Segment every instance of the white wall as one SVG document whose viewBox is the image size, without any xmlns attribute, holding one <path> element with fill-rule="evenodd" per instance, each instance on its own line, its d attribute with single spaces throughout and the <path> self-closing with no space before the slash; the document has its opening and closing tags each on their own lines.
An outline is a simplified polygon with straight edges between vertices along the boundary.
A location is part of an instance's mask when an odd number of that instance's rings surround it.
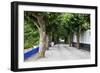
<svg viewBox="0 0 100 73">
<path fill-rule="evenodd" d="M 10 47 L 10 39 L 11 41 L 10 36 L 10 28 L 11 30 L 10 25 L 10 21 L 11 17 L 10 12 L 10 2 L 15 0 L 1 0 L 0 1 L 0 73 L 13 73 L 9 70 L 10 66 L 10 52 L 11 54 L 10 50 L 11 52 Z M 49 3 L 47 2 L 52 3 L 57 3 L 68 4 L 72 4 L 87 5 L 97 5 L 99 8 L 99 12 L 97 13 L 99 13 L 98 17 L 99 17 L 98 19 L 100 19 L 100 5 L 98 4 L 100 4 L 100 0 L 20 0 L 23 1 L 35 1 L 40 2 L 38 1 L 43 2 Z M 99 58 L 98 61 L 99 59 L 98 63 L 99 61 L 99 67 L 85 68 L 79 68 L 75 69 L 77 68 L 72 69 L 68 69 L 56 70 L 51 70 L 47 71 L 49 70 L 43 71 L 35 71 L 35 73 L 67 73 L 65 72 L 70 73 L 81 73 L 79 72 L 84 73 L 100 73 L 100 57 L 97 58 Z M 99 29 L 98 30 L 100 31 L 100 26 L 99 24 L 98 27 Z M 100 52 L 100 47 L 99 45 L 98 51 Z M 30 72 L 25 72 L 28 73 L 33 73 L 32 71 Z M 100 34 L 97 36 L 100 37 Z M 100 56 L 100 53 L 98 53 L 99 55 Z M 99 41 L 100 39 L 100 38 L 98 39 Z M 100 20 L 99 23 L 100 24 Z M 22 71 L 21 73 L 23 73 Z M 19 0 L 16 0 L 17 1 Z M 100 41 L 99 42 L 100 44 Z"/>
<path fill-rule="evenodd" d="M 86 31 L 80 34 L 80 39 L 79 37 L 80 43 L 89 44 L 90 44 L 91 36 L 91 31 L 89 30 Z M 74 35 L 73 40 L 73 42 L 77 42 L 76 35 Z"/>
</svg>

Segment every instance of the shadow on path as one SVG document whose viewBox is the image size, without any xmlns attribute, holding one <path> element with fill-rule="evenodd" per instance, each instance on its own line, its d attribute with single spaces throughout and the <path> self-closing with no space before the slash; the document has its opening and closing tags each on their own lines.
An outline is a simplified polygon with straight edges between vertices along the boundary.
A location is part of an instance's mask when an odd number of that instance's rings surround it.
<svg viewBox="0 0 100 73">
<path fill-rule="evenodd" d="M 50 49 L 46 51 L 45 56 L 44 58 L 37 59 L 37 55 L 33 56 L 32 55 L 29 59 L 25 60 L 28 62 L 33 61 L 51 61 L 64 60 L 77 60 L 86 59 L 90 59 L 90 52 L 80 49 L 78 49 L 74 47 L 69 47 L 68 45 L 64 44 L 56 44 L 55 46 L 48 48 Z"/>
</svg>

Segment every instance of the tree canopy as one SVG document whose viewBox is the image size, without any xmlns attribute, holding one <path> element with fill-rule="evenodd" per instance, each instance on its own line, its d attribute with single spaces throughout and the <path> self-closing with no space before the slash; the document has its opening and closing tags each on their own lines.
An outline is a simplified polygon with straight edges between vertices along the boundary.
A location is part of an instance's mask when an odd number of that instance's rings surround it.
<svg viewBox="0 0 100 73">
<path fill-rule="evenodd" d="M 45 32 L 45 39 L 47 35 L 49 39 L 49 42 L 53 42 L 52 41 L 56 43 L 59 43 L 59 39 L 63 39 L 65 40 L 65 44 L 67 40 L 67 43 L 69 43 L 71 47 L 71 43 L 73 36 L 73 34 L 76 34 L 78 40 L 77 41 L 77 42 L 79 45 L 79 41 L 80 33 L 86 31 L 86 30 L 90 29 L 90 14 L 74 13 L 70 13 L 62 12 L 64 13 L 52 12 L 39 12 L 25 11 L 24 14 L 24 48 L 26 49 L 32 47 L 34 45 L 39 45 L 40 37 L 40 31 L 42 31 L 41 33 Z M 79 46 L 80 45 L 76 46 L 79 47 Z"/>
</svg>

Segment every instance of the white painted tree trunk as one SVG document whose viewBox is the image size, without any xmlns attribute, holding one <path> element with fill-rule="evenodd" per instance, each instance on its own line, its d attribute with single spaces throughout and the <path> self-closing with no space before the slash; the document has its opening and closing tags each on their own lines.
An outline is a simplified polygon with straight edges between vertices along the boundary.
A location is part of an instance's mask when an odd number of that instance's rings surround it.
<svg viewBox="0 0 100 73">
<path fill-rule="evenodd" d="M 40 38 L 39 51 L 39 57 L 45 57 L 46 45 L 46 32 L 40 31 Z"/>
<path fill-rule="evenodd" d="M 46 37 L 46 49 L 49 50 L 49 38 L 47 34 Z"/>
</svg>

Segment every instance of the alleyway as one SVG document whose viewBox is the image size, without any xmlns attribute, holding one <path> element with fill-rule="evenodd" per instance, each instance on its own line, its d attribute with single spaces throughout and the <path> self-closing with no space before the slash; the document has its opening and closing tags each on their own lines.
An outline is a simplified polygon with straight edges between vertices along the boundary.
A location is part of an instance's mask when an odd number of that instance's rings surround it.
<svg viewBox="0 0 100 73">
<path fill-rule="evenodd" d="M 54 46 L 49 48 L 49 50 L 47 50 L 45 54 L 45 58 L 35 59 L 37 58 L 36 54 L 35 56 L 31 56 L 29 59 L 25 60 L 30 62 L 31 61 L 51 61 L 64 60 L 73 60 L 86 59 L 90 59 L 90 52 L 80 49 L 78 49 L 74 47 L 69 47 L 68 45 L 64 44 L 58 44 Z"/>
</svg>

